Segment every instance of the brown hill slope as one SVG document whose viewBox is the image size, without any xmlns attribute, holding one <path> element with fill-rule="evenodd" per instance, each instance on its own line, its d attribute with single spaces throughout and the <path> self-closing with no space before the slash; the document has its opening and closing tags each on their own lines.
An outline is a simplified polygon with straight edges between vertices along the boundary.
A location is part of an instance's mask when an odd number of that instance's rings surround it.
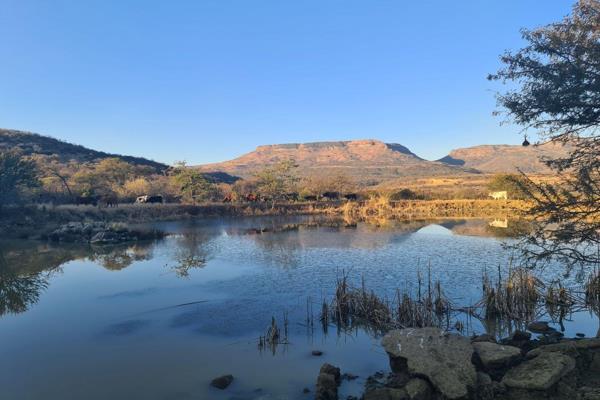
<svg viewBox="0 0 600 400">
<path fill-rule="evenodd" d="M 518 145 L 483 145 L 458 149 L 451 151 L 449 155 L 439 160 L 445 164 L 475 169 L 485 173 L 514 172 L 520 170 L 526 173 L 542 174 L 551 172 L 540 160 L 541 157 L 555 158 L 564 156 L 568 149 L 559 144 L 547 143 L 538 145 L 533 145 L 525 147 Z"/>
<path fill-rule="evenodd" d="M 259 146 L 256 150 L 230 161 L 198 166 L 202 171 L 222 171 L 237 176 L 248 177 L 264 166 L 273 164 L 283 160 L 293 159 L 297 164 L 299 174 L 303 176 L 318 175 L 330 175 L 342 173 L 354 179 L 359 183 L 373 185 L 395 178 L 412 176 L 435 176 L 465 174 L 470 173 L 463 168 L 439 162 L 423 160 L 414 154 L 404 146 L 397 144 L 388 144 L 375 140 L 356 140 L 352 141 L 324 142 Z"/>
<path fill-rule="evenodd" d="M 0 151 L 18 149 L 22 154 L 27 155 L 37 154 L 51 156 L 57 156 L 61 162 L 75 161 L 81 163 L 96 162 L 106 158 L 111 158 L 115 157 L 134 165 L 145 166 L 151 167 L 156 171 L 162 171 L 169 167 L 164 164 L 151 160 L 145 158 L 107 153 L 90 149 L 80 145 L 73 144 L 50 137 L 24 131 L 4 129 L 0 129 Z"/>
</svg>

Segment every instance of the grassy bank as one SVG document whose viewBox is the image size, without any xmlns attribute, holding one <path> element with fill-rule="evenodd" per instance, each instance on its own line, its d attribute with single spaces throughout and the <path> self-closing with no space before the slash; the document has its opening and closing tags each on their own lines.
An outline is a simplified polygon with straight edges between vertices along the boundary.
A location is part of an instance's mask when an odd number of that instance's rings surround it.
<svg viewBox="0 0 600 400">
<path fill-rule="evenodd" d="M 109 222 L 132 223 L 172 220 L 180 220 L 205 217 L 285 215 L 307 215 L 316 214 L 339 215 L 356 221 L 361 220 L 393 219 L 402 220 L 420 219 L 493 217 L 504 218 L 518 214 L 519 210 L 524 210 L 526 203 L 519 201 L 467 200 L 411 200 L 390 202 L 383 198 L 374 198 L 369 200 L 356 202 L 296 202 L 275 204 L 274 208 L 269 203 L 211 203 L 196 205 L 170 204 L 156 205 L 122 205 L 111 208 L 102 208 L 90 206 L 59 206 L 55 207 L 33 206 L 4 209 L 0 217 L 0 233 L 3 237 L 22 238 L 35 238 L 46 234 L 61 225 L 71 222 Z"/>
<path fill-rule="evenodd" d="M 380 196 L 365 201 L 345 204 L 340 207 L 340 213 L 348 217 L 362 220 L 385 219 L 395 219 L 402 220 L 438 218 L 504 218 L 521 215 L 528 206 L 527 202 L 519 200 L 510 200 L 506 201 L 498 200 L 414 200 L 392 201 Z"/>
</svg>

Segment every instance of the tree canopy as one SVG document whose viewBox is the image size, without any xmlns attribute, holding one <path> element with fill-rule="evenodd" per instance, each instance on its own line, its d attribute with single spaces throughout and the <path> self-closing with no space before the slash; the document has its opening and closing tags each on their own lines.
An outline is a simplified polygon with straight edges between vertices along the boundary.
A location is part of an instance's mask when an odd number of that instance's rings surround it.
<svg viewBox="0 0 600 400">
<path fill-rule="evenodd" d="M 24 198 L 30 190 L 36 188 L 39 184 L 38 177 L 38 173 L 35 162 L 25 158 L 17 151 L 8 151 L 4 152 L 0 152 L 0 209 L 3 205 L 18 203 Z"/>
<path fill-rule="evenodd" d="M 562 158 L 544 160 L 556 173 L 560 183 L 536 183 L 529 179 L 519 182 L 519 188 L 534 202 L 529 212 L 535 219 L 533 232 L 524 238 L 520 248 L 527 259 L 535 264 L 553 258 L 558 258 L 570 265 L 577 263 L 584 265 L 600 263 L 600 156 L 600 138 L 598 130 L 600 122 L 600 2 L 596 0 L 580 0 L 573 8 L 572 13 L 561 21 L 531 30 L 522 30 L 522 36 L 528 45 L 515 52 L 508 52 L 500 57 L 505 66 L 488 78 L 511 84 L 512 89 L 498 95 L 498 102 L 504 115 L 527 130 L 533 130 L 543 139 L 570 145 L 568 155 Z"/>
</svg>

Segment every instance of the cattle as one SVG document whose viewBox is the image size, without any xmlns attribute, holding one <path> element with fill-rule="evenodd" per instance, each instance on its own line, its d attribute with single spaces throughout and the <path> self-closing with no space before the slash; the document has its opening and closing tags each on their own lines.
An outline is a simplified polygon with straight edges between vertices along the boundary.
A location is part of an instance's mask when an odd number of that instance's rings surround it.
<svg viewBox="0 0 600 400">
<path fill-rule="evenodd" d="M 77 197 L 75 202 L 77 206 L 82 205 L 88 205 L 97 206 L 98 204 L 98 196 L 80 196 L 78 197 Z"/>
<path fill-rule="evenodd" d="M 284 195 L 284 199 L 287 201 L 297 201 L 299 198 L 299 194 L 295 192 L 289 192 L 291 193 L 287 193 Z"/>
<path fill-rule="evenodd" d="M 255 194 L 250 193 L 245 196 L 245 200 L 249 202 L 257 202 L 259 199 L 257 195 Z"/>
<path fill-rule="evenodd" d="M 143 195 L 145 196 L 141 196 L 137 197 L 135 203 L 140 204 L 162 204 L 163 202 L 163 197 L 160 195 L 156 195 L 152 196 L 148 195 Z"/>
<path fill-rule="evenodd" d="M 232 194 L 229 194 L 225 196 L 222 200 L 223 203 L 231 203 L 233 201 L 233 197 Z"/>
<path fill-rule="evenodd" d="M 489 221 L 489 226 L 497 228 L 504 228 L 504 229 L 508 228 L 508 219 L 506 218 L 504 219 L 494 219 L 494 221 L 490 222 Z"/>
<path fill-rule="evenodd" d="M 338 200 L 340 196 L 340 193 L 338 192 L 324 192 L 322 195 L 322 199 L 325 200 Z"/>
<path fill-rule="evenodd" d="M 118 200 L 116 196 L 103 196 L 100 201 L 102 205 L 103 205 L 107 208 L 118 207 Z"/>
<path fill-rule="evenodd" d="M 495 200 L 503 199 L 506 200 L 508 199 L 507 191 L 500 191 L 496 192 L 492 192 L 488 193 L 488 196 L 493 198 Z"/>
<path fill-rule="evenodd" d="M 317 201 L 317 196 L 313 195 L 307 195 L 302 198 L 306 201 Z"/>
<path fill-rule="evenodd" d="M 358 200 L 358 195 L 354 193 L 349 193 L 344 195 L 344 198 L 349 201 L 354 201 Z"/>
</svg>

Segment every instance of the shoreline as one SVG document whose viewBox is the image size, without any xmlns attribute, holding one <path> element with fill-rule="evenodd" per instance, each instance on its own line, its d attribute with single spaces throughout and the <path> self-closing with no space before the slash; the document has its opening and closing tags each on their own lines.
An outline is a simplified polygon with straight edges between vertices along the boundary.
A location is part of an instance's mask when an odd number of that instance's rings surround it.
<svg viewBox="0 0 600 400">
<path fill-rule="evenodd" d="M 373 222 L 383 219 L 403 221 L 442 218 L 494 218 L 507 219 L 508 217 L 519 216 L 526 205 L 524 201 L 512 200 L 506 201 L 484 200 L 403 200 L 386 203 L 384 207 L 376 209 L 366 201 L 349 202 L 341 201 L 330 202 L 276 203 L 273 207 L 267 203 L 211 203 L 195 205 L 176 204 L 144 205 L 127 204 L 108 208 L 101 208 L 87 205 L 31 206 L 5 208 L 0 216 L 0 235 L 5 238 L 28 239 L 41 239 L 62 225 L 75 222 L 95 222 L 133 224 L 164 221 L 174 221 L 198 218 L 309 215 L 328 215 L 341 217 L 347 220 Z"/>
</svg>

